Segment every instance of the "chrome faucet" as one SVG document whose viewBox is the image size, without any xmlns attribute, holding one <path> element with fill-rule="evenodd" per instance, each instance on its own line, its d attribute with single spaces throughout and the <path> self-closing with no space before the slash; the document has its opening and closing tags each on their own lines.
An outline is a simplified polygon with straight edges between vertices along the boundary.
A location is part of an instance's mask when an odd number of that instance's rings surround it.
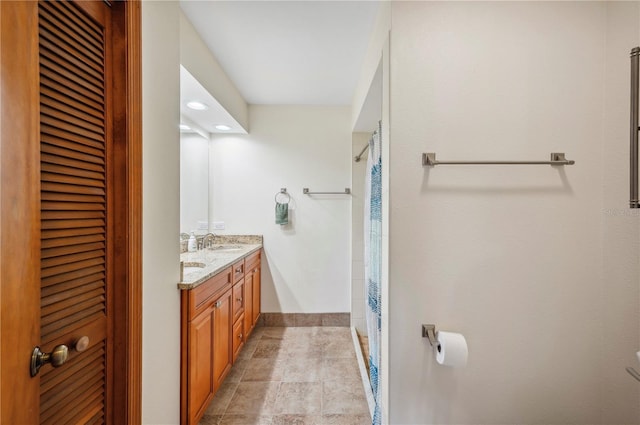
<svg viewBox="0 0 640 425">
<path fill-rule="evenodd" d="M 208 233 L 202 237 L 202 248 L 206 249 L 212 247 L 214 244 L 215 235 L 212 233 Z"/>
</svg>

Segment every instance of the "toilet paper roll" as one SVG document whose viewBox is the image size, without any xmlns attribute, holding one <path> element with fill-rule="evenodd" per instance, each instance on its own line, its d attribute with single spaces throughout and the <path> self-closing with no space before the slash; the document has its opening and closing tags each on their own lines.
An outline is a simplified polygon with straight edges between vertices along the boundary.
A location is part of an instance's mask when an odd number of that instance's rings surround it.
<svg viewBox="0 0 640 425">
<path fill-rule="evenodd" d="M 459 333 L 439 331 L 436 334 L 436 339 L 438 342 L 435 349 L 436 351 L 436 361 L 440 364 L 453 367 L 461 367 L 466 365 L 468 356 L 468 349 L 466 341 L 463 335 Z"/>
</svg>

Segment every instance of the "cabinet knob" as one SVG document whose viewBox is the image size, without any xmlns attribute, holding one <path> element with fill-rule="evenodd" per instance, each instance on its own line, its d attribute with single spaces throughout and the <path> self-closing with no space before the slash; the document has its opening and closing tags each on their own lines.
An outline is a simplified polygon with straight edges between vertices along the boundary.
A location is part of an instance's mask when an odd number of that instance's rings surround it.
<svg viewBox="0 0 640 425">
<path fill-rule="evenodd" d="M 242 268 L 241 267 L 237 267 L 239 268 L 236 268 L 235 272 L 237 273 L 241 273 L 242 272 Z"/>
<path fill-rule="evenodd" d="M 236 298 L 237 303 L 238 302 L 242 302 L 242 298 Z"/>
<path fill-rule="evenodd" d="M 238 336 L 238 337 L 241 341 L 243 339 L 243 335 L 241 332 Z"/>
</svg>

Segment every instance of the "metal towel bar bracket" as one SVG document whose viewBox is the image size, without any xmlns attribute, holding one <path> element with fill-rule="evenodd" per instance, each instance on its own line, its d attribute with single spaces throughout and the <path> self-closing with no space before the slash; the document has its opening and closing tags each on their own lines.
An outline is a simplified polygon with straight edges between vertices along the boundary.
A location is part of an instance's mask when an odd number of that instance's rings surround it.
<svg viewBox="0 0 640 425">
<path fill-rule="evenodd" d="M 640 373 L 637 372 L 634 368 L 630 367 L 626 367 L 626 371 L 633 377 L 637 380 L 640 381 Z"/>
<path fill-rule="evenodd" d="M 436 160 L 436 153 L 422 153 L 422 165 L 425 166 L 448 165 L 547 165 L 558 166 L 571 165 L 575 164 L 575 161 L 565 159 L 565 153 L 550 153 L 550 161 L 442 161 Z"/>
<path fill-rule="evenodd" d="M 345 188 L 344 192 L 312 192 L 307 188 L 303 188 L 303 194 L 310 195 L 318 194 L 322 194 L 333 195 L 333 194 L 338 195 L 345 195 L 343 194 L 350 195 L 351 193 L 351 189 L 349 188 Z"/>
<path fill-rule="evenodd" d="M 432 346 L 437 346 L 438 342 L 436 339 L 435 334 L 435 325 L 431 324 L 423 324 L 422 327 L 422 337 L 424 338 L 428 338 L 429 341 Z"/>
</svg>

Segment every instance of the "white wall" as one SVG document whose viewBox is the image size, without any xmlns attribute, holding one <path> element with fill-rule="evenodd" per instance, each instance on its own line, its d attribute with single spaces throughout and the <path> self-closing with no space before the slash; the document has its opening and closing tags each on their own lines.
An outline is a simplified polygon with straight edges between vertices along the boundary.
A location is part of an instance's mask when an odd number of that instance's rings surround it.
<svg viewBox="0 0 640 425">
<path fill-rule="evenodd" d="M 606 63 L 604 113 L 604 137 L 602 145 L 603 195 L 602 211 L 603 239 L 603 282 L 601 302 L 604 306 L 602 329 L 607 335 L 602 346 L 604 365 L 602 372 L 602 391 L 603 417 L 611 423 L 628 423 L 632 417 L 637 423 L 640 419 L 640 399 L 638 382 L 622 372 L 627 365 L 640 369 L 633 352 L 640 350 L 639 334 L 640 312 L 640 256 L 637 251 L 640 240 L 640 210 L 628 209 L 629 183 L 629 55 L 630 48 L 640 45 L 640 2 L 635 2 L 607 2 Z M 635 404 L 635 415 L 630 413 Z"/>
<path fill-rule="evenodd" d="M 226 229 L 215 233 L 238 234 L 264 234 L 265 258 L 262 277 L 262 312 L 302 313 L 350 312 L 350 197 L 346 195 L 310 196 L 301 194 L 304 186 L 314 191 L 342 191 L 351 185 L 351 142 L 350 111 L 347 107 L 276 106 L 250 106 L 251 135 L 212 135 L 211 173 L 213 192 L 213 213 L 211 220 L 226 222 Z M 276 225 L 274 214 L 274 195 L 285 186 L 291 195 L 290 224 L 285 226 Z"/>
<path fill-rule="evenodd" d="M 249 131 L 248 105 L 242 96 L 206 45 L 184 13 L 180 10 L 180 62 L 195 78 L 224 108 L 245 130 Z"/>
<path fill-rule="evenodd" d="M 143 330 L 142 423 L 147 424 L 179 424 L 180 352 L 179 294 L 176 285 L 179 279 L 179 132 L 179 7 L 177 1 L 143 1 L 142 6 L 143 155 Z"/>
<path fill-rule="evenodd" d="M 639 423 L 638 386 L 624 371 L 638 347 L 638 217 L 603 213 L 610 208 L 626 212 L 627 129 L 628 109 L 628 50 L 637 43 L 637 28 L 620 52 L 611 52 L 607 29 L 623 23 L 625 10 L 608 15 L 606 3 L 566 2 L 393 2 L 391 48 L 390 240 L 389 275 L 390 424 L 442 423 Z M 438 366 L 428 343 L 420 335 L 421 323 L 435 323 L 439 329 L 463 332 L 469 344 L 469 363 L 463 370 Z M 492 167 L 466 166 L 423 168 L 419 159 L 422 152 L 436 152 L 439 159 L 544 159 L 554 151 L 565 152 L 577 165 L 560 168 L 545 166 Z M 638 13 L 631 14 L 628 25 L 637 25 Z M 622 69 L 608 70 L 614 63 Z"/>
<path fill-rule="evenodd" d="M 382 1 L 380 5 L 365 57 L 361 68 L 361 72 L 354 92 L 352 104 L 352 115 L 351 120 L 354 131 L 356 126 L 365 106 L 368 97 L 379 66 L 383 48 L 388 41 L 389 32 L 391 27 L 391 18 L 392 2 L 386 1 Z"/>
<path fill-rule="evenodd" d="M 203 221 L 208 223 L 209 209 L 209 139 L 196 134 L 182 133 L 180 139 L 180 232 L 188 233 L 195 229 L 196 234 L 208 233 L 208 229 L 199 229 L 198 224 Z"/>
</svg>

